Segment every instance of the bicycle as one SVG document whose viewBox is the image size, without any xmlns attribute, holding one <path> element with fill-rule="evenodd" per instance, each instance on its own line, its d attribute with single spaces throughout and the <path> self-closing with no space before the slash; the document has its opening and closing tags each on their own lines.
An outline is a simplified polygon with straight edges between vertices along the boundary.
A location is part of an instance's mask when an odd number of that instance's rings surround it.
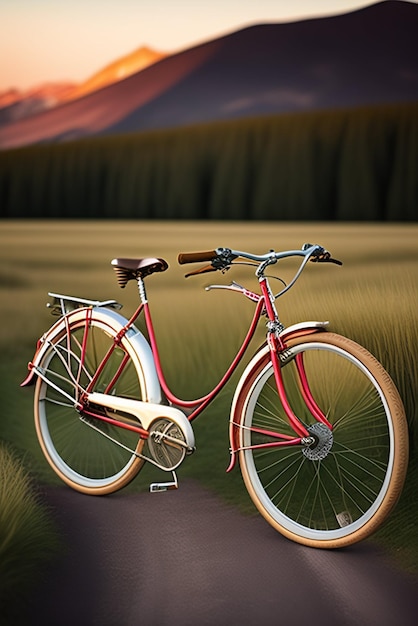
<svg viewBox="0 0 418 626">
<path fill-rule="evenodd" d="M 283 327 L 276 308 L 276 301 L 296 283 L 308 261 L 342 264 L 320 245 L 304 244 L 301 249 L 267 253 L 262 255 L 222 248 L 207 252 L 179 254 L 179 264 L 210 262 L 185 276 L 199 275 L 214 271 L 224 272 L 239 263 L 254 267 L 261 293 L 247 289 L 233 280 L 229 285 L 209 285 L 206 289 L 226 289 L 242 294 L 256 305 L 254 314 L 242 344 L 224 375 L 209 393 L 193 401 L 181 400 L 169 388 L 164 377 L 145 287 L 145 278 L 169 268 L 163 258 L 115 259 L 111 262 L 121 288 L 133 279 L 137 283 L 140 303 L 129 321 L 119 313 L 121 306 L 116 300 L 96 301 L 52 293 L 51 311 L 60 317 L 40 339 L 23 386 L 35 383 L 34 408 L 36 431 L 43 452 L 49 464 L 65 483 L 80 492 L 96 495 L 109 494 L 127 485 L 147 462 L 172 475 L 170 480 L 149 485 L 152 492 L 178 488 L 176 469 L 196 449 L 192 424 L 230 379 L 245 353 L 262 317 L 267 319 L 266 341 L 248 362 L 234 392 L 229 423 L 230 463 L 227 472 L 233 470 L 238 458 L 244 483 L 255 506 L 269 524 L 291 540 L 313 547 L 334 548 L 350 545 L 367 537 L 383 523 L 395 504 L 403 487 L 408 460 L 408 433 L 403 403 L 389 375 L 368 351 L 351 340 L 326 330 L 328 322 L 312 321 Z M 278 262 L 291 257 L 302 257 L 293 279 L 274 295 L 266 270 Z M 148 339 L 134 324 L 143 312 Z"/>
</svg>

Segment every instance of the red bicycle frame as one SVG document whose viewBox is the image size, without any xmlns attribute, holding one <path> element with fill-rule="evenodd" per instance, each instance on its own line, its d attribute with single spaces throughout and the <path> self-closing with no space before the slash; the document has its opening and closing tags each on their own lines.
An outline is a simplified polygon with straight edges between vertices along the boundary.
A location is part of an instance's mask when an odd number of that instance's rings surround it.
<svg viewBox="0 0 418 626">
<path fill-rule="evenodd" d="M 262 276 L 260 280 L 261 296 L 245 289 L 243 294 L 256 303 L 255 311 L 247 333 L 238 352 L 218 384 L 207 394 L 195 400 L 184 400 L 176 396 L 170 389 L 165 379 L 159 353 L 149 305 L 145 295 L 145 288 L 142 281 L 140 291 L 142 302 L 127 323 L 118 334 L 101 362 L 85 392 L 91 392 L 105 366 L 116 347 L 120 345 L 123 337 L 143 311 L 150 344 L 161 388 L 170 403 L 189 411 L 188 419 L 191 423 L 214 399 L 230 379 L 245 353 L 254 335 L 258 322 L 264 312 L 270 323 L 278 323 L 278 318 L 271 292 L 266 278 Z M 270 442 L 249 446 L 253 448 L 266 448 L 301 444 L 303 439 L 310 436 L 308 431 L 293 411 L 288 400 L 282 375 L 279 355 L 286 347 L 278 332 L 269 331 L 267 339 L 279 398 L 291 426 L 295 432 L 295 437 L 272 431 L 251 427 L 252 431 L 269 437 L 276 440 Z M 316 403 L 311 393 L 303 363 L 303 356 L 300 354 L 295 357 L 295 361 L 300 383 L 300 389 L 305 402 L 314 418 L 332 428 L 330 424 Z M 91 416 L 117 426 L 137 432 L 144 439 L 148 437 L 148 431 L 140 427 L 92 410 L 86 405 L 81 410 L 82 414 Z M 79 376 L 84 363 L 91 309 L 87 309 L 84 335 L 81 350 L 79 369 Z M 129 359 L 126 354 L 104 393 L 110 393 L 111 389 L 122 373 Z M 237 450 L 233 444 L 231 451 L 232 457 L 228 472 L 235 464 L 234 456 Z"/>
</svg>

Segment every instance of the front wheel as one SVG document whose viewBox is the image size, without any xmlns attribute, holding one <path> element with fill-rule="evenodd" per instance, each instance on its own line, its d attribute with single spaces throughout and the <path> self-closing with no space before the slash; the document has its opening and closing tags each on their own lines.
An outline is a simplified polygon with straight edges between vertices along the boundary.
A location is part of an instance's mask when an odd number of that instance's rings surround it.
<svg viewBox="0 0 418 626">
<path fill-rule="evenodd" d="M 273 442 L 273 438 L 259 431 L 272 431 L 295 436 L 282 407 L 277 393 L 272 364 L 268 353 L 256 364 L 244 383 L 236 404 L 235 423 L 239 424 L 240 467 L 247 489 L 258 510 L 273 527 L 292 540 L 313 547 L 334 548 L 352 544 L 367 537 L 381 525 L 397 501 L 403 487 L 408 461 L 408 434 L 404 409 L 398 393 L 388 374 L 372 355 L 353 341 L 332 333 L 322 333 L 290 340 L 283 356 L 281 368 L 287 395 L 293 410 L 315 439 L 313 447 L 296 446 L 253 448 L 256 444 Z M 313 418 L 302 397 L 295 359 L 302 360 L 310 390 L 316 402 L 331 425 L 331 429 L 321 425 Z"/>
</svg>

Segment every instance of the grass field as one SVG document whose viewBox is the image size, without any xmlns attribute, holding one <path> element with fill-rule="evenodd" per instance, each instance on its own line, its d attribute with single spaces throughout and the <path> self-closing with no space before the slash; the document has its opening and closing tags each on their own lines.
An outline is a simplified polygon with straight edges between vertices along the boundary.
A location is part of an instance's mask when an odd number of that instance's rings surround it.
<svg viewBox="0 0 418 626">
<path fill-rule="evenodd" d="M 418 507 L 416 496 L 418 427 L 417 402 L 418 360 L 416 348 L 418 340 L 418 270 L 417 225 L 384 224 L 298 223 L 128 222 L 2 221 L 0 231 L 0 387 L 2 402 L 0 438 L 10 446 L 38 482 L 57 482 L 40 452 L 34 431 L 31 389 L 20 389 L 19 384 L 26 374 L 26 364 L 32 357 L 36 340 L 53 321 L 45 305 L 50 291 L 95 299 L 115 298 L 124 304 L 123 312 L 128 317 L 138 300 L 133 283 L 121 292 L 109 261 L 116 256 L 132 257 L 163 256 L 170 265 L 169 271 L 147 279 L 148 293 L 167 379 L 177 393 L 189 398 L 204 394 L 217 382 L 238 348 L 253 311 L 251 303 L 230 292 L 205 292 L 203 287 L 210 283 L 228 283 L 232 279 L 256 290 L 256 281 L 249 268 L 232 269 L 227 275 L 211 274 L 184 280 L 185 268 L 177 265 L 177 252 L 205 250 L 221 246 L 261 253 L 272 249 L 298 249 L 304 242 L 321 243 L 345 263 L 342 267 L 310 264 L 294 288 L 277 305 L 285 325 L 309 319 L 330 320 L 331 328 L 362 343 L 381 360 L 397 384 L 406 406 L 411 438 L 411 462 L 404 494 L 395 512 L 375 538 L 392 551 L 409 570 L 418 571 L 418 540 L 415 529 Z M 253 511 L 238 470 L 229 475 L 224 474 L 228 463 L 228 420 L 233 383 L 195 423 L 197 451 L 180 469 L 178 476 L 194 476 L 246 511 Z M 146 467 L 128 489 L 145 489 L 155 477 L 152 468 Z M 295 267 L 292 261 L 274 267 L 274 273 L 288 281 Z M 264 339 L 261 326 L 254 343 L 253 349 Z"/>
</svg>

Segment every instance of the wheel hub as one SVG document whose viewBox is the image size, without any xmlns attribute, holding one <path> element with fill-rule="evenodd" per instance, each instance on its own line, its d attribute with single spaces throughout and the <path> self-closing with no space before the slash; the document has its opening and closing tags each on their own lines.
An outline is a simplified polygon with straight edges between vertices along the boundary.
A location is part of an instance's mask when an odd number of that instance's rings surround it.
<svg viewBox="0 0 418 626">
<path fill-rule="evenodd" d="M 303 448 L 302 452 L 307 459 L 314 460 L 322 460 L 327 456 L 333 445 L 333 435 L 331 430 L 326 425 L 319 422 L 316 423 L 307 427 L 309 433 L 314 438 L 314 442 L 307 447 Z"/>
</svg>

